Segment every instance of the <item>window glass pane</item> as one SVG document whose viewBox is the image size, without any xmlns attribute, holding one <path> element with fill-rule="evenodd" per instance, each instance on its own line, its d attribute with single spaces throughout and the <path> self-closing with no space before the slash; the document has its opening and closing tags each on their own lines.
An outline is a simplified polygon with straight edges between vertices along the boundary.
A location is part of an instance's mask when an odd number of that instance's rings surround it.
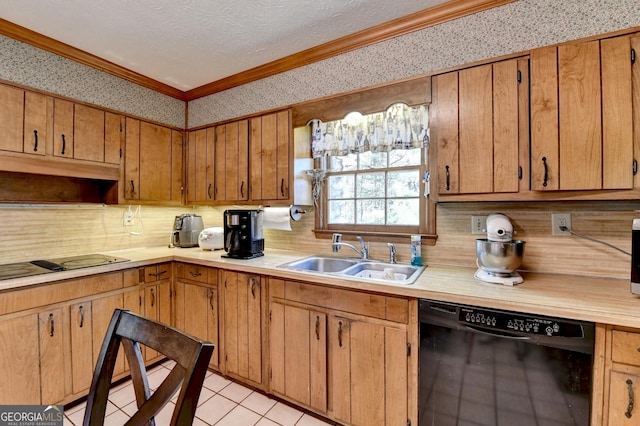
<svg viewBox="0 0 640 426">
<path fill-rule="evenodd" d="M 387 203 L 387 224 L 392 225 L 419 225 L 420 214 L 419 209 L 419 198 L 411 198 L 409 199 L 389 199 Z"/>
<path fill-rule="evenodd" d="M 417 149 L 399 150 L 394 150 L 389 152 L 389 167 L 398 167 L 416 165 L 420 165 L 421 161 L 422 149 L 416 148 Z"/>
<path fill-rule="evenodd" d="M 356 200 L 357 210 L 357 218 L 356 223 L 359 224 L 385 225 L 385 217 L 384 200 Z"/>
<path fill-rule="evenodd" d="M 328 200 L 328 212 L 329 214 L 328 223 L 337 224 L 354 224 L 354 200 Z"/>
<path fill-rule="evenodd" d="M 335 172 L 357 170 L 357 154 L 349 154 L 344 156 L 334 156 L 330 157 L 330 170 Z"/>
<path fill-rule="evenodd" d="M 420 183 L 419 170 L 403 170 L 405 171 L 388 172 L 387 177 L 387 197 L 417 197 L 419 194 Z"/>
<path fill-rule="evenodd" d="M 372 169 L 379 168 L 387 168 L 387 152 L 380 152 L 376 153 L 369 151 L 366 152 L 360 153 L 360 160 L 359 169 L 362 170 Z"/>
<path fill-rule="evenodd" d="M 378 173 L 361 173 L 357 175 L 357 198 L 385 198 L 385 175 L 382 171 Z"/>
<path fill-rule="evenodd" d="M 354 198 L 354 187 L 355 175 L 338 175 L 336 176 L 329 176 L 328 181 L 328 186 L 329 190 L 328 199 L 337 199 Z"/>
</svg>

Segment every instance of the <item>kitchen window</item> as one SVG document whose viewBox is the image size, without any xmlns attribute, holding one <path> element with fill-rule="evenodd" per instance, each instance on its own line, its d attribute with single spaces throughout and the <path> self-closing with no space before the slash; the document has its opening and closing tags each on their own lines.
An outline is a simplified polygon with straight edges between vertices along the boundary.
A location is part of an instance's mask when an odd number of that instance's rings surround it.
<svg viewBox="0 0 640 426">
<path fill-rule="evenodd" d="M 428 106 L 409 107 L 403 104 L 396 104 L 384 112 L 363 116 L 351 113 L 342 120 L 323 123 L 318 120 L 312 120 L 313 152 L 321 167 L 316 170 L 317 199 L 316 234 L 330 234 L 334 232 L 372 236 L 381 235 L 386 242 L 391 237 L 401 242 L 409 234 L 432 235 L 433 214 L 429 212 L 428 193 Z"/>
</svg>

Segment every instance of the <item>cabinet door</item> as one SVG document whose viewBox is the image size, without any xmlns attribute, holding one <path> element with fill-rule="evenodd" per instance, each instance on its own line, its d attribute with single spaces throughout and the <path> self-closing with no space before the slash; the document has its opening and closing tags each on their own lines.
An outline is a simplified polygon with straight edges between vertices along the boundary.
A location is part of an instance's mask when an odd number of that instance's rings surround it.
<svg viewBox="0 0 640 426">
<path fill-rule="evenodd" d="M 73 146 L 74 136 L 74 131 L 73 127 L 74 123 L 74 105 L 72 102 L 60 99 L 54 99 L 54 131 L 53 154 L 55 156 L 67 158 L 73 158 L 74 156 Z"/>
<path fill-rule="evenodd" d="M 140 123 L 140 162 L 139 166 L 140 174 L 140 200 L 166 201 L 171 200 L 172 173 L 172 151 L 171 130 L 165 127 L 160 126 L 145 122 Z"/>
<path fill-rule="evenodd" d="M 99 162 L 104 162 L 105 156 L 104 150 L 105 132 L 105 111 L 79 104 L 76 104 L 74 110 L 74 158 Z"/>
<path fill-rule="evenodd" d="M 46 154 L 48 137 L 49 137 L 48 129 L 50 121 L 49 119 L 53 106 L 53 98 L 41 94 L 25 91 L 24 110 L 24 140 L 23 151 L 27 153 L 44 156 Z"/>
<path fill-rule="evenodd" d="M 231 201 L 248 200 L 249 192 L 249 179 L 248 162 L 249 158 L 248 133 L 248 120 L 242 120 L 215 127 L 215 199 L 219 201 Z"/>
<path fill-rule="evenodd" d="M 291 146 L 290 141 L 290 111 L 282 111 L 277 113 L 270 114 L 251 119 L 250 126 L 250 148 L 251 152 L 250 161 L 251 166 L 250 175 L 252 200 L 284 200 L 289 199 Z"/>
<path fill-rule="evenodd" d="M 608 406 L 609 407 L 608 426 L 636 425 L 639 421 L 638 419 L 639 415 L 636 404 L 634 407 L 635 399 L 640 393 L 640 376 L 616 371 L 611 371 L 610 376 L 610 388 Z"/>
<path fill-rule="evenodd" d="M 262 384 L 262 347 L 261 342 L 262 338 L 261 325 L 261 284 L 259 276 L 233 272 L 224 271 L 223 329 L 224 367 L 226 373 L 247 379 L 257 384 Z"/>
<path fill-rule="evenodd" d="M 0 150 L 19 152 L 23 152 L 24 110 L 24 91 L 10 86 L 0 85 Z"/>
<path fill-rule="evenodd" d="M 290 398 L 305 406 L 310 407 L 321 412 L 327 412 L 327 353 L 326 330 L 326 317 L 324 313 L 274 302 L 271 304 L 270 341 L 271 377 L 271 389 L 275 392 Z"/>
<path fill-rule="evenodd" d="M 116 164 L 120 164 L 122 155 L 122 151 L 123 125 L 124 117 L 120 115 L 108 112 L 105 112 L 105 129 L 104 152 L 105 157 L 104 159 L 105 163 Z"/>
<path fill-rule="evenodd" d="M 101 348 L 105 338 L 107 330 L 115 309 L 123 309 L 123 298 L 122 294 L 105 297 L 92 301 L 93 339 L 93 363 L 97 362 Z M 124 373 L 125 366 L 124 359 L 121 355 L 114 370 L 114 375 L 118 375 Z"/>
<path fill-rule="evenodd" d="M 38 349 L 38 315 L 34 314 L 7 320 L 0 320 L 0 378 L 0 399 L 3 404 L 40 404 L 41 400 L 39 392 L 40 386 L 40 379 Z"/>
<path fill-rule="evenodd" d="M 125 120 L 125 143 L 124 196 L 125 200 L 140 200 L 140 195 L 139 191 L 140 185 L 140 121 L 127 117 Z"/>
<path fill-rule="evenodd" d="M 41 392 L 42 404 L 51 405 L 57 404 L 64 399 L 66 395 L 65 384 L 66 372 L 64 358 L 65 354 L 64 347 L 66 330 L 68 330 L 68 321 L 65 317 L 63 308 L 58 308 L 48 311 L 42 312 L 38 314 L 40 349 L 40 360 Z"/>
<path fill-rule="evenodd" d="M 213 201 L 214 197 L 214 163 L 215 149 L 214 151 L 215 128 L 209 128 L 190 132 L 189 134 L 187 166 L 188 164 L 188 201 Z"/>
<path fill-rule="evenodd" d="M 600 189 L 602 176 L 602 136 L 599 41 L 562 45 L 558 47 L 558 81 L 559 103 L 560 171 L 560 190 Z"/>
<path fill-rule="evenodd" d="M 330 395 L 336 419 L 355 425 L 394 425 L 407 424 L 408 414 L 407 397 L 408 393 L 407 384 L 408 376 L 407 343 L 406 331 L 367 322 L 332 316 L 330 320 L 329 340 L 331 373 Z"/>
<path fill-rule="evenodd" d="M 88 391 L 91 383 L 93 372 L 93 352 L 92 311 L 91 301 L 74 304 L 70 306 L 71 349 L 72 383 L 72 394 Z"/>
<path fill-rule="evenodd" d="M 436 125 L 434 130 L 436 135 L 439 193 L 443 194 L 452 193 L 458 193 L 459 189 L 458 180 L 459 147 L 458 132 L 459 121 L 458 112 L 458 72 L 451 73 L 434 76 L 432 80 L 433 102 L 432 114 Z"/>
</svg>

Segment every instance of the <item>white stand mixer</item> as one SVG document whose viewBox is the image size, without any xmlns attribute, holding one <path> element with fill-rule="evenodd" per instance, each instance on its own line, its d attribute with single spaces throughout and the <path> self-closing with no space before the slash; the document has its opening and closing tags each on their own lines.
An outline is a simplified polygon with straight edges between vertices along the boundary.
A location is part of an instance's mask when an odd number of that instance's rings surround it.
<svg viewBox="0 0 640 426">
<path fill-rule="evenodd" d="M 508 217 L 503 214 L 492 214 L 487 217 L 487 239 L 480 239 L 476 240 L 477 262 L 478 269 L 474 276 L 481 281 L 513 286 L 521 283 L 524 281 L 521 275 L 515 271 L 520 265 L 522 261 L 524 246 L 524 241 L 516 240 L 512 240 L 513 232 L 513 227 Z"/>
</svg>

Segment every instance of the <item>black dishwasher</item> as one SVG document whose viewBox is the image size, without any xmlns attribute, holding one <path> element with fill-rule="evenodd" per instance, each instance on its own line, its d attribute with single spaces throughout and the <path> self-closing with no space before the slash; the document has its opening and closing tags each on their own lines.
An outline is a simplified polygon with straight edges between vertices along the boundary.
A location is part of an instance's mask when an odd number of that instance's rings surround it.
<svg viewBox="0 0 640 426">
<path fill-rule="evenodd" d="M 564 425 L 587 426 L 590 422 L 590 414 L 594 334 L 595 327 L 592 323 L 420 299 L 419 426 L 479 425 L 494 426 Z"/>
</svg>

